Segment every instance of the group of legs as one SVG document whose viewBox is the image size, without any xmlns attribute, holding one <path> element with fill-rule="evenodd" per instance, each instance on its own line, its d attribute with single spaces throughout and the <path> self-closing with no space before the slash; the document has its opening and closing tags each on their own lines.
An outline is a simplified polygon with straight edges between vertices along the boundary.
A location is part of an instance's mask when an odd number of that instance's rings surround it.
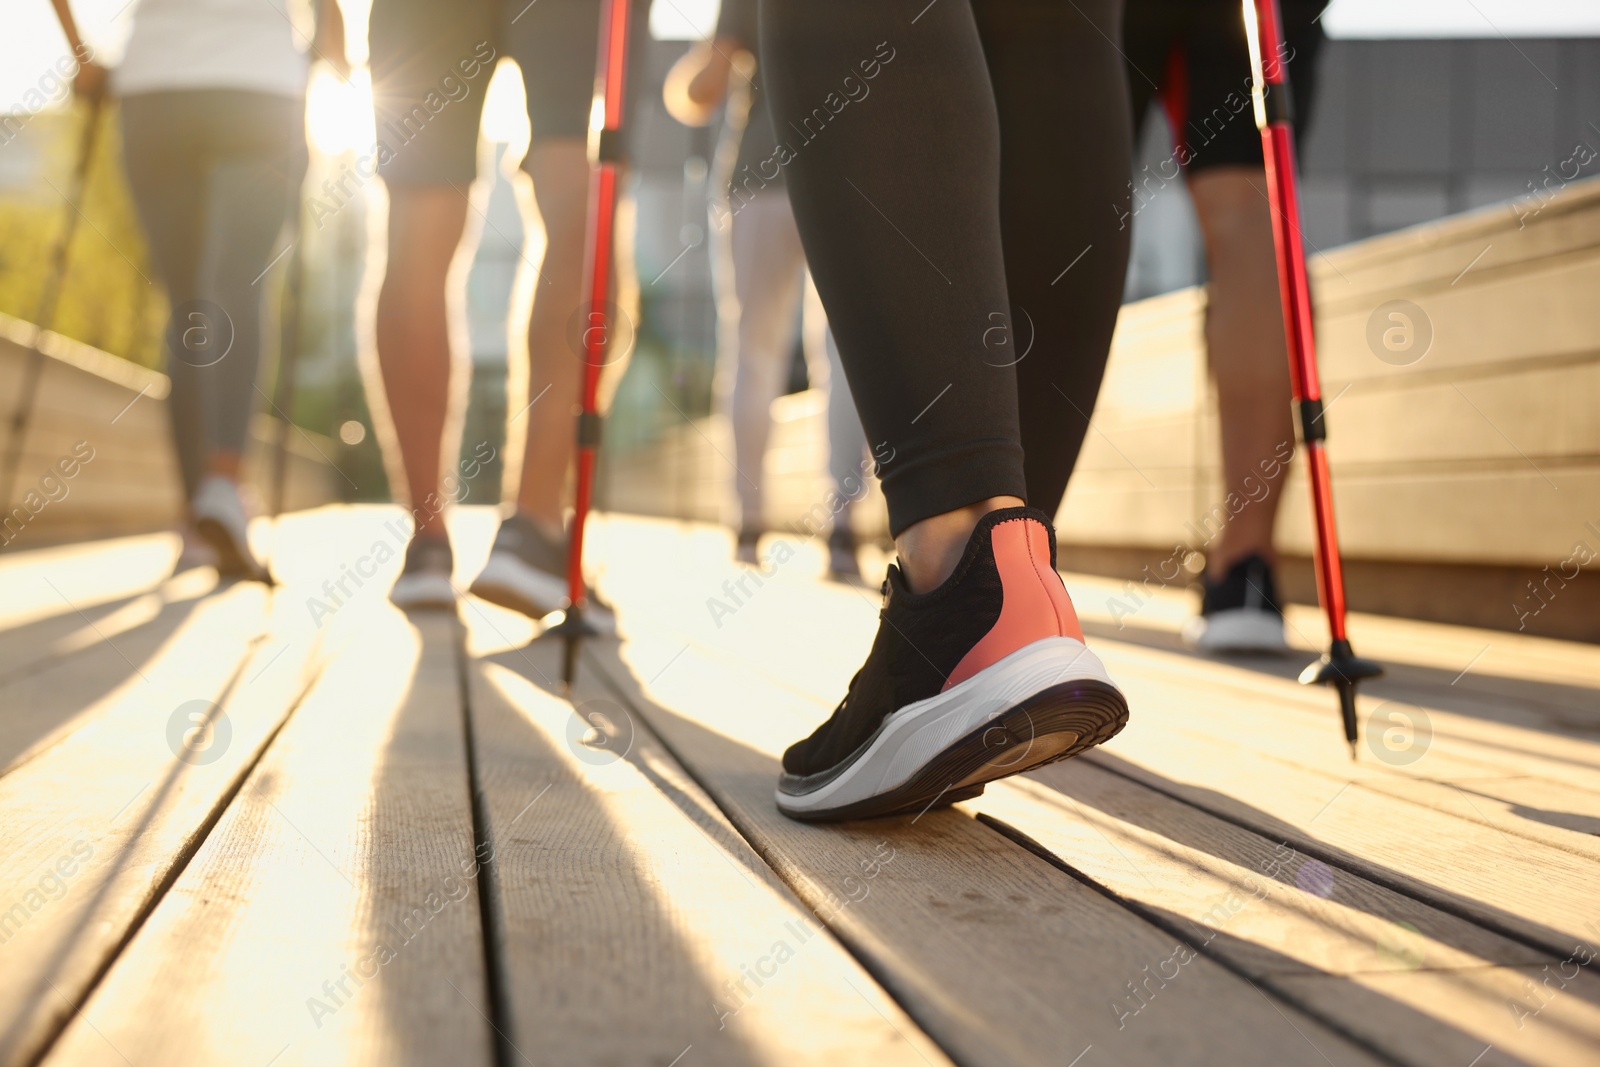
<svg viewBox="0 0 1600 1067">
<path fill-rule="evenodd" d="M 387 266 L 376 307 L 376 361 L 381 387 L 368 390 L 390 414 L 385 451 L 392 484 L 404 486 L 415 526 L 404 567 L 390 597 L 405 608 L 448 607 L 458 598 L 445 513 L 460 491 L 451 473 L 460 448 L 461 382 L 470 370 L 458 322 L 482 207 L 473 202 L 479 122 L 486 88 L 498 55 L 510 55 L 522 70 L 532 136 L 516 189 L 525 234 L 543 233 L 543 251 L 536 265 L 525 255 L 522 284 L 533 289 L 527 321 L 509 316 L 508 352 L 527 363 L 527 397 L 507 431 L 521 435 L 522 463 L 488 561 L 470 588 L 474 594 L 535 616 L 560 608 L 566 595 L 564 496 L 575 447 L 573 423 L 583 363 L 570 326 L 581 302 L 590 173 L 587 136 L 599 23 L 597 0 L 547 0 L 536 7 L 490 0 L 448 7 L 419 0 L 382 0 L 374 6 L 371 30 L 373 78 L 379 142 L 392 139 L 378 166 L 389 194 Z M 449 76 L 466 90 L 433 115 L 417 106 Z M 610 615 L 602 606 L 590 620 L 607 627 Z"/>
<path fill-rule="evenodd" d="M 931 6 L 916 0 L 760 0 L 762 71 L 792 215 L 881 479 L 899 559 L 888 574 L 880 635 L 832 718 L 785 754 L 778 806 L 800 819 L 910 811 L 976 794 L 988 780 L 1072 755 L 1109 737 L 1126 721 L 1126 702 L 1089 649 L 1056 569 L 1053 521 L 1086 434 L 1105 365 L 1127 263 L 1133 101 L 1149 101 L 1182 34 L 1125 55 L 1120 0 L 950 0 Z M 491 0 L 448 10 L 416 0 L 379 0 L 372 16 L 372 55 L 380 147 L 380 170 L 389 193 L 388 264 L 377 303 L 375 406 L 388 412 L 391 480 L 404 487 L 416 528 L 393 598 L 404 607 L 454 604 L 443 475 L 454 463 L 461 358 L 454 309 L 470 256 L 477 125 L 492 59 L 509 53 L 522 67 L 533 134 L 521 199 L 525 221 L 546 234 L 526 335 L 514 324 L 513 353 L 527 352 L 531 403 L 520 480 L 475 593 L 535 615 L 560 605 L 565 545 L 563 507 L 580 362 L 566 335 L 579 301 L 588 169 L 585 137 L 599 10 L 595 0 L 549 0 L 518 12 Z M 1206 333 L 1223 409 L 1225 469 L 1232 478 L 1290 439 L 1281 327 L 1271 295 L 1276 284 L 1259 162 L 1220 157 L 1189 174 L 1208 245 L 1213 302 Z M 1272 506 L 1231 523 L 1211 556 L 1208 601 L 1241 561 L 1269 559 Z M 416 105 L 447 77 L 468 90 L 435 112 Z"/>
</svg>

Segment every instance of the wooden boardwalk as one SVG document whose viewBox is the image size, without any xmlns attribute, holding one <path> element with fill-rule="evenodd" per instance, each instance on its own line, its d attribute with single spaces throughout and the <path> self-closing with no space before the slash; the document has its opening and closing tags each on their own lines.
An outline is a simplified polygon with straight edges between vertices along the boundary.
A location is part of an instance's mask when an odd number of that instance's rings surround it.
<svg viewBox="0 0 1600 1067">
<path fill-rule="evenodd" d="M 333 508 L 293 515 L 261 533 L 284 583 L 217 588 L 205 572 L 169 578 L 174 539 L 153 535 L 0 556 L 0 1064 L 386 1064 L 1055 1064 L 1582 1064 L 1600 1056 L 1600 647 L 1358 615 L 1356 647 L 1392 666 L 1361 698 L 1370 742 L 1349 762 L 1329 694 L 1293 683 L 1304 658 L 1222 662 L 1187 654 L 1176 639 L 1186 596 L 1068 576 L 1090 639 L 1128 693 L 1132 724 L 1106 748 L 921 816 L 816 828 L 784 820 L 771 800 L 780 751 L 827 715 L 872 637 L 875 593 L 821 582 L 822 548 L 807 543 L 763 574 L 732 565 L 726 535 L 710 528 L 612 516 L 592 533 L 602 591 L 619 606 L 625 639 L 591 643 L 572 704 L 556 685 L 557 653 L 524 618 L 472 600 L 450 614 L 400 615 L 383 598 L 401 546 L 395 509 Z M 460 578 L 486 553 L 493 516 L 467 508 L 455 517 Z M 1314 611 L 1289 615 L 1298 646 L 1322 640 Z"/>
</svg>

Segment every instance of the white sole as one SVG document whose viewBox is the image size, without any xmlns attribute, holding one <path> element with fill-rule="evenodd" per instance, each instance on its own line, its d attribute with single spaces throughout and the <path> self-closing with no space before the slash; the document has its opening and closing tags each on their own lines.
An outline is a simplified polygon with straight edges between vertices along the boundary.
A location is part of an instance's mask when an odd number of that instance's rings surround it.
<svg viewBox="0 0 1600 1067">
<path fill-rule="evenodd" d="M 1186 644 L 1200 652 L 1282 652 L 1288 649 L 1282 618 L 1270 612 L 1248 608 L 1221 611 L 1205 617 L 1195 616 L 1185 622 L 1183 637 Z"/>
<path fill-rule="evenodd" d="M 434 573 L 418 573 L 414 574 L 402 574 L 396 581 L 390 592 L 390 601 L 403 610 L 451 610 L 455 608 L 457 599 L 455 588 L 448 576 Z"/>
<path fill-rule="evenodd" d="M 539 618 L 568 605 L 568 586 L 566 580 L 499 553 L 492 553 L 483 569 L 469 588 L 470 593 L 492 603 L 514 610 L 533 618 Z M 615 633 L 615 618 L 609 610 L 601 609 L 591 603 L 585 611 L 584 620 L 599 633 L 608 635 Z"/>
<path fill-rule="evenodd" d="M 889 715 L 865 748 L 842 767 L 803 780 L 785 779 L 775 797 L 780 811 L 797 818 L 832 818 L 887 814 L 915 807 L 918 800 L 934 803 L 939 774 L 924 782 L 928 770 L 944 760 L 949 766 L 941 793 L 981 787 L 982 783 L 1065 757 L 1108 738 L 1126 721 L 1126 705 L 1102 663 L 1081 641 L 1068 637 L 1050 637 L 1031 643 L 944 692 L 909 705 Z M 978 731 L 1013 711 L 1025 729 L 1020 737 L 1014 722 L 992 739 Z M 1039 709 L 1037 732 L 1029 701 L 1043 697 L 1050 705 Z M 811 779 L 825 779 L 824 783 L 807 789 Z"/>
</svg>

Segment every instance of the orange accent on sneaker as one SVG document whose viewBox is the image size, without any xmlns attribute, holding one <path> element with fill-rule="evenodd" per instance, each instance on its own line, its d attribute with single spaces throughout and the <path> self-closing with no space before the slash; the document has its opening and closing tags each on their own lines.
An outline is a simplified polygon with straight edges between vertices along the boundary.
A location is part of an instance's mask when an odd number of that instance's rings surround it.
<svg viewBox="0 0 1600 1067">
<path fill-rule="evenodd" d="M 992 547 L 1003 588 L 1003 602 L 1000 616 L 989 632 L 970 649 L 951 673 L 941 691 L 951 688 L 1028 644 L 1048 637 L 1065 636 L 1084 641 L 1081 625 L 1061 579 L 1050 563 L 1049 531 L 1035 519 L 1018 518 L 996 524 L 990 531 Z"/>
</svg>

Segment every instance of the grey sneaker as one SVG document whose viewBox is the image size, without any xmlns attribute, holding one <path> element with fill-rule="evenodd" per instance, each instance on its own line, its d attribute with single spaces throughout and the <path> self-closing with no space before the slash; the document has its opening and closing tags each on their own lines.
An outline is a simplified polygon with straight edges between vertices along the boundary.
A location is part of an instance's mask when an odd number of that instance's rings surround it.
<svg viewBox="0 0 1600 1067">
<path fill-rule="evenodd" d="M 390 593 L 391 601 L 403 610 L 453 610 L 456 604 L 456 592 L 452 581 L 453 553 L 448 539 L 441 537 L 412 538 L 408 546 L 404 566 Z"/>
<path fill-rule="evenodd" d="M 566 579 L 567 551 L 564 544 L 549 539 L 534 521 L 518 512 L 502 521 L 487 561 L 470 588 L 471 594 L 536 619 L 568 605 L 568 584 Z M 611 609 L 599 600 L 591 589 L 586 592 L 585 620 L 602 633 L 615 632 L 615 620 Z"/>
</svg>

